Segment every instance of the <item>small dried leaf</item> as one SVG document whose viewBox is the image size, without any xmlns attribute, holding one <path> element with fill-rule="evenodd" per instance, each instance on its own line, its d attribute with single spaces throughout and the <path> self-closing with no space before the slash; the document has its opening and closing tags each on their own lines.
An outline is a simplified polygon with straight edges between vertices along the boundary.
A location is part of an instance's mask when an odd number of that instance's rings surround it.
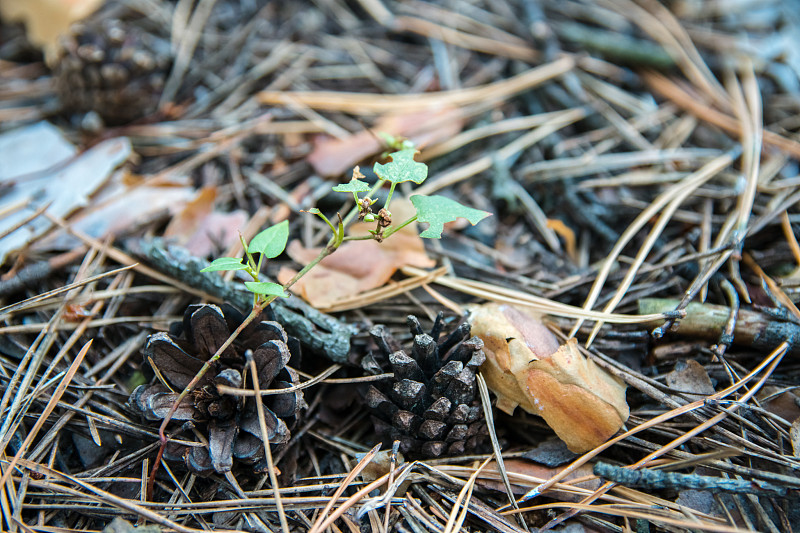
<svg viewBox="0 0 800 533">
<path fill-rule="evenodd" d="M 392 136 L 409 138 L 417 147 L 426 147 L 449 139 L 460 132 L 465 124 L 464 115 L 461 109 L 450 107 L 439 107 L 410 113 L 406 111 L 381 117 L 370 131 L 364 130 L 341 139 L 319 136 L 314 140 L 315 148 L 307 159 L 318 175 L 328 177 L 341 175 L 360 161 L 379 153 L 386 148 L 373 132 L 387 133 Z"/>
<path fill-rule="evenodd" d="M 5 132 L 0 135 L 0 186 L 3 190 L 2 202 L 4 206 L 27 205 L 25 209 L 12 210 L 0 217 L 0 264 L 7 254 L 36 240 L 53 227 L 47 216 L 41 216 L 28 220 L 37 208 L 45 209 L 50 215 L 65 218 L 86 212 L 96 207 L 98 190 L 108 182 L 115 168 L 127 160 L 132 151 L 130 141 L 126 138 L 114 138 L 106 140 L 78 154 L 57 128 L 45 122 Z M 26 222 L 24 231 L 12 231 L 20 224 Z M 99 238 L 97 224 L 89 232 Z M 143 216 L 137 204 L 137 221 L 141 221 Z M 106 227 L 100 227 L 100 233 L 105 233 Z M 80 231 L 87 231 L 86 226 L 80 226 Z"/>
<path fill-rule="evenodd" d="M 766 384 L 756 396 L 766 410 L 784 419 L 790 423 L 800 417 L 800 397 L 794 389 L 790 387 L 778 387 Z"/>
<path fill-rule="evenodd" d="M 518 405 L 528 412 L 542 417 L 573 452 L 582 453 L 603 443 L 621 428 L 630 413 L 625 398 L 625 385 L 581 354 L 574 339 L 570 339 L 566 344 L 559 346 L 555 338 L 536 317 L 507 305 L 488 304 L 472 309 L 470 317 L 472 332 L 483 340 L 487 361 L 481 368 L 488 386 L 498 397 L 497 407 L 511 415 Z"/>
<path fill-rule="evenodd" d="M 681 392 L 685 394 L 674 394 L 673 396 L 676 400 L 682 403 L 688 403 L 702 398 L 715 392 L 713 385 L 704 367 L 694 359 L 677 362 L 673 371 L 666 375 L 665 380 L 667 385 L 676 392 Z"/>
<path fill-rule="evenodd" d="M 185 248 L 195 256 L 204 257 L 214 254 L 220 247 L 226 248 L 239 241 L 238 230 L 246 224 L 248 217 L 247 213 L 241 209 L 230 212 L 221 212 L 214 209 L 217 193 L 216 187 L 204 187 L 172 218 L 164 232 L 164 237 L 169 238 L 171 242 Z"/>
</svg>

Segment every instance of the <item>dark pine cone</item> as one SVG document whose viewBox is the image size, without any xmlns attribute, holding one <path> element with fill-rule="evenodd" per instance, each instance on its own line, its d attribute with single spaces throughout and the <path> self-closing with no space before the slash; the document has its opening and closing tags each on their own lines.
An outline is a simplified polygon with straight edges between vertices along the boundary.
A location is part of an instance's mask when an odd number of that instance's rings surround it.
<svg viewBox="0 0 800 533">
<path fill-rule="evenodd" d="M 178 435 L 180 440 L 191 440 L 203 444 L 193 445 L 170 442 L 163 456 L 169 460 L 184 460 L 189 469 L 201 475 L 232 470 L 233 458 L 249 463 L 258 463 L 265 457 L 255 398 L 225 395 L 218 392 L 217 385 L 252 389 L 253 378 L 245 357 L 250 354 L 257 365 L 260 390 L 288 388 L 298 383 L 297 375 L 287 364 L 292 355 L 287 343 L 296 344 L 295 339 L 289 339 L 281 325 L 270 319 L 269 312 L 265 311 L 245 328 L 233 343 L 211 367 L 195 388 L 182 402 L 172 418 L 176 423 L 172 430 L 180 429 L 180 422 L 190 421 L 195 431 Z M 172 325 L 169 333 L 157 333 L 149 337 L 143 351 L 145 362 L 153 367 L 169 387 L 160 381 L 136 387 L 128 403 L 148 421 L 162 421 L 181 392 L 210 358 L 244 320 L 244 315 L 230 305 L 190 305 L 185 312 L 183 321 Z M 274 445 L 284 444 L 290 440 L 290 430 L 300 409 L 305 407 L 301 390 L 294 392 L 264 396 L 264 411 L 269 440 Z"/>
<path fill-rule="evenodd" d="M 380 350 L 363 358 L 362 367 L 374 374 L 389 371 L 394 373 L 394 379 L 377 382 L 366 390 L 365 401 L 372 411 L 376 432 L 387 446 L 395 440 L 400 440 L 400 450 L 408 457 L 436 458 L 445 455 L 462 455 L 466 453 L 480 453 L 486 449 L 488 433 L 478 393 L 475 372 L 485 360 L 482 341 L 476 337 L 469 338 L 470 326 L 464 322 L 446 338 L 440 339 L 443 323 L 441 313 L 437 318 L 430 334 L 424 333 L 417 317 L 409 316 L 408 321 L 414 340 L 409 352 L 400 350 L 396 341 L 383 326 L 376 326 L 370 331 Z"/>
<path fill-rule="evenodd" d="M 72 25 L 68 35 L 61 39 L 59 54 L 54 70 L 58 96 L 65 110 L 73 112 L 83 112 L 96 111 L 107 124 L 122 124 L 155 112 L 171 63 L 171 55 L 169 43 L 152 34 L 119 19 L 90 20 Z"/>
</svg>

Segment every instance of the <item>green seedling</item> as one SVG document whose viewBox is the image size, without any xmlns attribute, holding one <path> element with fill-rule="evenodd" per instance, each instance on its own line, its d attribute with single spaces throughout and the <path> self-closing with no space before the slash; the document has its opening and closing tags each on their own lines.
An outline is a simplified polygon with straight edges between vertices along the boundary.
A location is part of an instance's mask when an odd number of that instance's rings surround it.
<svg viewBox="0 0 800 533">
<path fill-rule="evenodd" d="M 179 405 L 244 328 L 267 306 L 278 297 L 287 296 L 289 288 L 327 256 L 335 252 L 344 241 L 373 239 L 380 243 L 404 227 L 416 222 L 426 223 L 430 226 L 419 235 L 425 238 L 440 238 L 445 223 L 464 218 L 474 225 L 491 214 L 466 206 L 443 196 L 412 195 L 410 199 L 417 213 L 404 221 L 394 222 L 389 206 L 398 183 L 411 182 L 420 186 L 428 176 L 428 166 L 413 159 L 416 152 L 411 141 L 389 138 L 386 143 L 397 151 L 387 155 L 392 160 L 384 164 L 376 163 L 373 169 L 379 180 L 373 185 L 368 184 L 357 166 L 354 170 L 352 179 L 347 183 L 334 186 L 331 190 L 352 195 L 355 205 L 344 218 L 337 213 L 337 221 L 332 221 L 316 208 L 309 209 L 307 213 L 320 217 L 330 229 L 332 234 L 326 246 L 317 257 L 283 285 L 260 279 L 264 260 L 278 257 L 285 249 L 288 241 L 288 220 L 259 232 L 249 243 L 242 238 L 244 258 L 224 257 L 215 259 L 203 272 L 244 271 L 253 279 L 245 283 L 245 287 L 254 294 L 252 311 L 241 325 L 203 366 L 179 396 L 164 419 L 159 430 L 161 445 L 158 456 L 151 472 L 148 489 L 148 499 L 168 439 L 165 433 L 168 424 Z M 345 229 L 354 219 L 377 224 L 367 235 L 346 236 Z M 376 213 L 372 208 L 378 201 L 372 197 L 388 183 L 389 187 L 387 199 Z"/>
</svg>

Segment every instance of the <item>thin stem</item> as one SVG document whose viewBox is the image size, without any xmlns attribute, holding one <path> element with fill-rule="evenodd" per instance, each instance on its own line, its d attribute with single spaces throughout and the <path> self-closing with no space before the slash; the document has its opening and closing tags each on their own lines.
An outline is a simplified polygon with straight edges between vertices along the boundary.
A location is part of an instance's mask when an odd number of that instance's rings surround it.
<svg viewBox="0 0 800 533">
<path fill-rule="evenodd" d="M 320 212 L 316 212 L 317 215 L 324 220 L 324 221 L 329 227 L 334 235 L 336 234 L 336 229 L 332 223 L 330 221 L 324 214 Z"/>
<path fill-rule="evenodd" d="M 387 228 L 384 234 L 384 239 L 390 236 L 403 228 L 417 221 L 418 217 L 419 216 L 415 215 L 410 218 L 397 226 L 391 226 Z"/>
<path fill-rule="evenodd" d="M 387 199 L 384 205 L 384 209 L 389 210 L 389 205 L 394 191 L 396 186 L 396 182 L 392 182 L 390 188 L 387 198 Z"/>
<path fill-rule="evenodd" d="M 349 236 L 344 237 L 343 241 L 351 241 L 368 240 L 372 240 L 374 239 L 374 235 L 370 234 L 369 235 Z"/>
<path fill-rule="evenodd" d="M 359 212 L 359 207 L 357 202 L 356 204 L 347 215 L 343 218 L 343 223 L 345 226 L 349 224 L 353 217 Z M 377 182 L 369 192 L 366 196 L 371 198 L 383 185 L 387 181 L 379 178 Z"/>
<path fill-rule="evenodd" d="M 383 236 L 384 240 L 401 229 L 417 220 L 417 214 L 397 226 L 391 226 L 387 228 Z M 350 236 L 344 237 L 343 241 L 347 241 L 370 240 L 375 238 L 373 234 L 368 235 Z"/>
<path fill-rule="evenodd" d="M 336 251 L 345 239 L 344 234 L 344 224 L 340 214 L 339 217 L 339 226 L 334 235 L 329 243 L 314 260 L 309 263 L 292 278 L 287 283 L 283 285 L 284 289 L 288 289 L 292 286 L 310 270 L 326 257 Z"/>
</svg>

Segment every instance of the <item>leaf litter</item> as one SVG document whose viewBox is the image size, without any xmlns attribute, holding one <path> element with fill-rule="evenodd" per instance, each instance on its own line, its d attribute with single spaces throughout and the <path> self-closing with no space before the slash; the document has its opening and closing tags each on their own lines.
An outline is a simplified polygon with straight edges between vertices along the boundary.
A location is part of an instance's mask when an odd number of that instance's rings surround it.
<svg viewBox="0 0 800 533">
<path fill-rule="evenodd" d="M 2 358 L 3 530 L 130 531 L 117 517 L 175 531 L 317 529 L 514 531 L 567 527 L 581 532 L 647 528 L 651 531 L 790 531 L 798 521 L 796 362 L 797 241 L 798 19 L 789 3 L 656 2 L 645 0 L 426 3 L 377 1 L 271 4 L 226 1 L 109 3 L 93 14 L 169 37 L 171 69 L 158 108 L 135 122 L 106 128 L 92 116 L 61 108 L 55 97 L 56 80 L 20 26 L 3 21 L 0 51 L 0 136 L 43 135 L 3 154 L 0 174 L 14 178 L 3 189 Z M 289 221 L 290 252 L 266 263 L 269 276 L 304 265 L 308 251 L 324 244 L 325 226 L 299 210 L 344 211 L 348 195 L 326 193 L 355 166 L 368 170 L 382 151 L 379 131 L 416 140 L 431 174 L 417 194 L 439 194 L 493 215 L 475 226 L 444 224 L 442 242 L 424 243 L 414 228 L 371 249 L 336 252 L 341 264 L 324 275 L 349 277 L 305 289 L 308 299 L 322 297 L 356 332 L 350 340 L 352 365 L 331 370 L 323 354 L 306 351 L 296 368 L 309 407 L 290 443 L 302 460 L 278 450 L 270 476 L 246 468 L 204 478 L 169 460 L 146 502 L 146 475 L 156 456 L 157 431 L 125 403 L 135 386 L 156 383 L 140 356 L 148 335 L 164 333 L 189 304 L 220 299 L 191 285 L 178 259 L 167 275 L 147 256 L 131 257 L 138 238 L 169 233 L 202 259 L 235 255 L 243 213 L 254 220 Z M 484 455 L 398 463 L 373 481 L 359 479 L 364 454 L 376 444 L 369 416 L 357 398 L 365 377 L 354 363 L 377 350 L 368 329 L 382 323 L 403 343 L 408 339 L 406 315 L 432 319 L 446 308 L 448 327 L 476 300 L 533 308 L 564 344 L 625 387 L 630 416 L 613 439 L 577 457 L 539 416 L 495 410 L 490 432 L 504 454 L 502 463 Z M 71 187 L 54 188 L 52 168 L 75 171 Z M 738 480 L 757 491 L 757 497 L 722 490 Z M 87 157 L 120 142 L 118 156 Z M 15 193 L 46 201 L 23 208 Z M 561 451 L 540 452 L 542 442 L 557 442 Z M 53 225 L 61 228 L 59 236 L 43 235 Z"/>
</svg>

